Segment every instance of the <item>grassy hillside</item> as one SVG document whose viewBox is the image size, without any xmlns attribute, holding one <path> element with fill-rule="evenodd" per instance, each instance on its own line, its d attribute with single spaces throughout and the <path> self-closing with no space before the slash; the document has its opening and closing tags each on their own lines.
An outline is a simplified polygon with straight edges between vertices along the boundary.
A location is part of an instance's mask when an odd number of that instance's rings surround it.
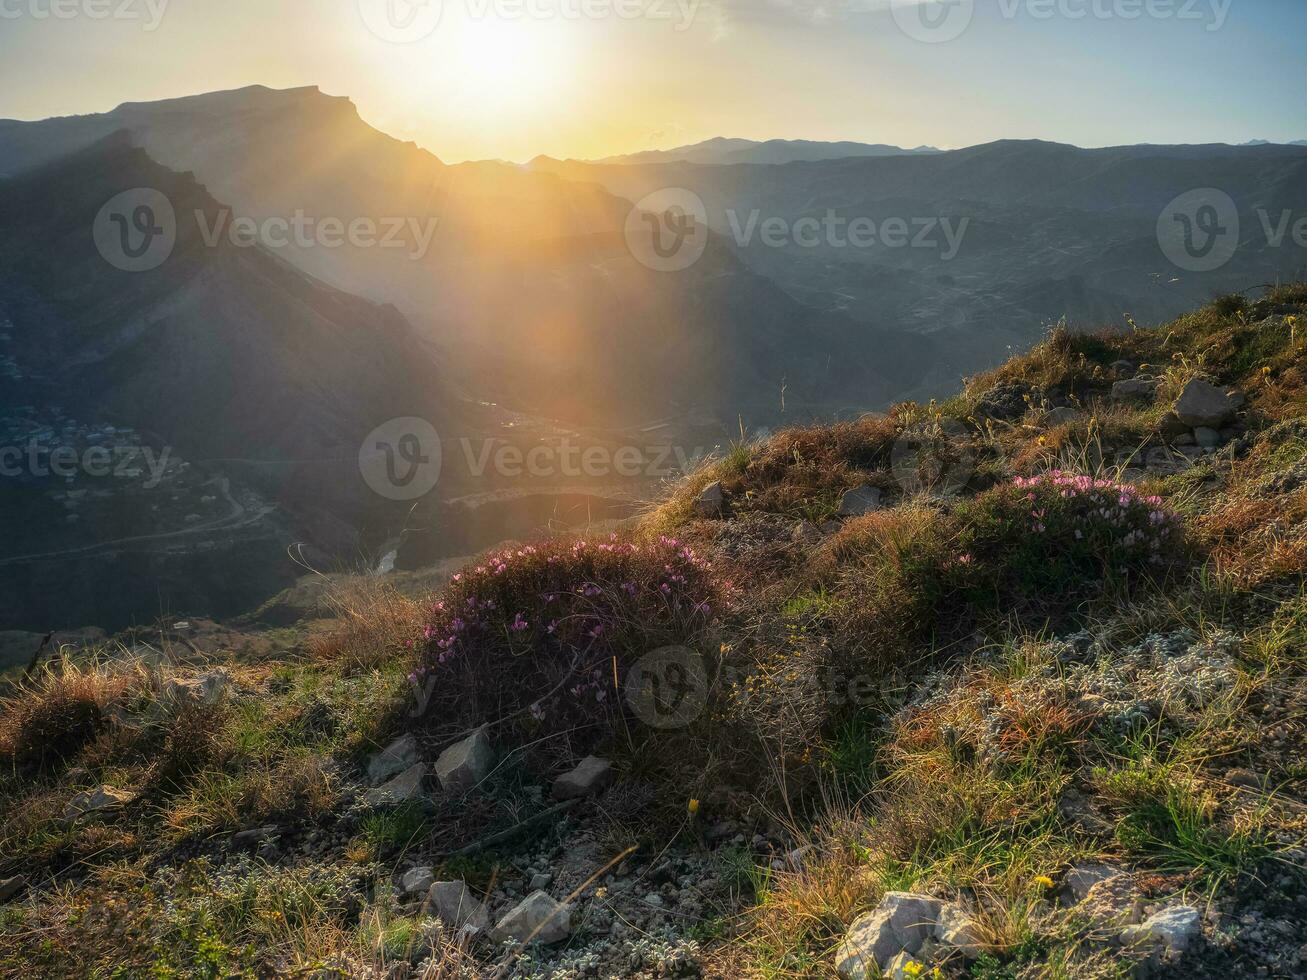
<svg viewBox="0 0 1307 980">
<path fill-rule="evenodd" d="M 173 623 L 63 656 L 9 694 L 0 712 L 0 971 L 87 975 L 918 977 L 1297 976 L 1307 970 L 1303 712 L 1307 701 L 1307 285 L 1220 300 L 1162 328 L 1051 336 L 942 404 L 896 406 L 887 416 L 777 434 L 714 459 L 623 535 L 519 544 L 479 558 L 437 589 L 367 580 L 332 584 L 329 608 L 304 607 L 291 628 Z M 554 942 L 516 945 L 507 915 L 538 890 L 569 906 Z M 493 760 L 455 786 L 444 754 L 481 726 Z M 591 754 L 611 761 L 613 779 L 578 797 L 552 784 Z M 462 881 L 488 917 L 470 930 L 427 885 Z"/>
</svg>

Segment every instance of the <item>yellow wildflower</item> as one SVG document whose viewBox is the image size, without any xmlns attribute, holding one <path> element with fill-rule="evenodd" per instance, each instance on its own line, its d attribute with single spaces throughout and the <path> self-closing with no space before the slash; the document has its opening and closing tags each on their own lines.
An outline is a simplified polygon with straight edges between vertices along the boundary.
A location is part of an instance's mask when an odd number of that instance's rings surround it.
<svg viewBox="0 0 1307 980">
<path fill-rule="evenodd" d="M 692 817 L 698 813 L 700 806 L 700 800 L 692 798 L 688 801 L 687 810 Z"/>
<path fill-rule="evenodd" d="M 1034 883 L 1045 889 L 1049 889 L 1053 887 L 1054 883 L 1052 879 L 1045 875 L 1040 875 L 1034 878 Z"/>
<path fill-rule="evenodd" d="M 902 969 L 905 976 L 911 978 L 916 978 L 921 976 L 925 968 L 923 964 L 917 961 L 911 961 L 904 965 Z"/>
</svg>

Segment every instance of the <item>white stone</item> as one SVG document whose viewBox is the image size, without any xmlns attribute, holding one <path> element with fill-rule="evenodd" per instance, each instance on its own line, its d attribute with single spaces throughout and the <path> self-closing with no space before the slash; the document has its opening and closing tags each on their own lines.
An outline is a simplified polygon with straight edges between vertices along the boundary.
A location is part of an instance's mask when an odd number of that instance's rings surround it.
<svg viewBox="0 0 1307 980">
<path fill-rule="evenodd" d="M 964 907 L 956 903 L 950 903 L 941 909 L 934 933 L 935 937 L 942 945 L 956 949 L 966 958 L 977 958 L 984 952 L 985 948 L 979 923 L 970 915 Z"/>
<path fill-rule="evenodd" d="M 1151 916 L 1141 924 L 1129 926 L 1122 931 L 1120 938 L 1123 945 L 1148 947 L 1165 954 L 1178 954 L 1187 950 L 1193 939 L 1201 933 L 1201 915 L 1198 909 L 1190 906 L 1175 906 L 1161 911 Z"/>
<path fill-rule="evenodd" d="M 1086 915 L 1093 919 L 1110 924 L 1125 925 L 1138 923 L 1141 919 L 1144 901 L 1141 890 L 1129 875 L 1119 874 L 1094 883 L 1089 889 L 1081 906 Z"/>
<path fill-rule="evenodd" d="M 426 770 L 424 765 L 417 764 L 380 786 L 365 793 L 363 799 L 370 806 L 394 805 L 414 799 L 420 794 Z"/>
<path fill-rule="evenodd" d="M 1099 882 L 1118 876 L 1123 873 L 1120 867 L 1102 863 L 1091 863 L 1076 866 L 1067 871 L 1059 890 L 1064 900 L 1074 903 L 1083 901 L 1087 896 L 1091 888 Z"/>
<path fill-rule="evenodd" d="M 1182 423 L 1193 428 L 1204 427 L 1218 429 L 1234 415 L 1234 408 L 1230 398 L 1225 391 L 1200 379 L 1192 379 L 1184 388 L 1174 406 L 1174 411 Z"/>
<path fill-rule="evenodd" d="M 163 689 L 164 699 L 173 704 L 189 703 L 210 706 L 217 704 L 232 685 L 232 679 L 226 671 L 215 670 L 193 678 L 173 678 L 166 682 Z"/>
<path fill-rule="evenodd" d="M 434 882 L 433 868 L 424 866 L 409 869 L 400 877 L 400 888 L 404 895 L 409 895 L 428 892 Z"/>
<path fill-rule="evenodd" d="M 557 778 L 552 787 L 552 798 L 559 801 L 581 798 L 597 792 L 609 784 L 612 777 L 611 763 L 599 757 L 591 756 L 584 759 L 571 771 Z"/>
<path fill-rule="evenodd" d="M 382 750 L 371 757 L 368 763 L 367 769 L 370 782 L 375 786 L 411 767 L 419 761 L 416 740 L 412 734 L 406 734 L 395 740 Z"/>
<path fill-rule="evenodd" d="M 899 892 L 886 893 L 877 909 L 858 918 L 850 927 L 836 954 L 836 970 L 844 980 L 865 980 L 876 975 L 874 971 L 899 952 L 915 953 L 933 933 L 943 903 L 930 896 Z"/>
<path fill-rule="evenodd" d="M 428 904 L 433 915 L 450 928 L 456 931 L 468 928 L 483 932 L 489 928 L 489 914 L 483 903 L 476 899 L 463 881 L 435 882 L 428 891 Z"/>
<path fill-rule="evenodd" d="M 883 976 L 889 980 L 905 980 L 909 979 L 908 967 L 915 962 L 914 957 L 906 951 L 901 951 L 886 962 L 883 967 Z"/>
<path fill-rule="evenodd" d="M 73 821 L 86 815 L 121 806 L 131 802 L 136 798 L 134 793 L 120 790 L 108 785 L 104 785 L 95 789 L 81 792 L 72 797 L 66 806 L 63 817 L 67 821 Z"/>
<path fill-rule="evenodd" d="M 512 940 L 522 944 L 531 943 L 551 944 L 562 941 L 570 935 L 570 909 L 565 905 L 557 902 L 543 891 L 535 891 L 500 920 L 492 935 L 497 942 Z"/>
<path fill-rule="evenodd" d="M 1155 396 L 1159 383 L 1156 379 L 1148 378 L 1136 378 L 1116 382 L 1112 385 L 1111 399 L 1116 402 L 1135 400 L 1152 400 Z"/>
<path fill-rule="evenodd" d="M 494 752 L 484 727 L 460 742 L 442 752 L 435 764 L 434 770 L 443 789 L 450 794 L 464 794 L 476 787 L 490 772 L 494 761 Z"/>
<path fill-rule="evenodd" d="M 717 517 L 722 514 L 725 500 L 722 484 L 718 481 L 710 484 L 702 491 L 694 503 L 695 512 L 701 517 L 710 518 Z"/>
</svg>

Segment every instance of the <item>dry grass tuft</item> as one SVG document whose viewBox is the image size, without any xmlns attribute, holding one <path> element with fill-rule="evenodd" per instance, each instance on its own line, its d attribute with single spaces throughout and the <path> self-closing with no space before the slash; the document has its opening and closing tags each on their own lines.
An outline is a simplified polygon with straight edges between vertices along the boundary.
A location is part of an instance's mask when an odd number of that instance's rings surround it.
<svg viewBox="0 0 1307 980">
<path fill-rule="evenodd" d="M 145 674 L 136 667 L 110 666 L 97 662 L 81 665 L 62 659 L 54 666 L 48 666 L 0 702 L 0 757 L 21 766 L 32 765 L 42 767 L 65 762 L 74 757 L 109 725 L 109 707 L 119 698 L 145 682 Z"/>
</svg>

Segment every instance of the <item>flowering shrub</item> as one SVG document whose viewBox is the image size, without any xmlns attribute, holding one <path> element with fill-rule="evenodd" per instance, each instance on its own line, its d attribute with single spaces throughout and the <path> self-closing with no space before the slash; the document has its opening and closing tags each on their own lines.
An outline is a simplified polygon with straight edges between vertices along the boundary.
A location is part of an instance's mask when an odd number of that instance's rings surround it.
<svg viewBox="0 0 1307 980">
<path fill-rule="evenodd" d="M 1085 600 L 1133 589 L 1146 581 L 1163 577 L 1187 552 L 1179 517 L 1158 498 L 1142 496 L 1134 486 L 1055 471 L 993 488 L 947 512 L 912 510 L 874 514 L 849 524 L 833 544 L 834 553 L 846 565 L 838 596 L 858 655 L 897 658 L 913 653 L 924 642 L 942 646 L 973 631 L 983 614 L 1018 615 L 1034 625 L 1069 614 Z"/>
<path fill-rule="evenodd" d="M 644 545 L 611 537 L 608 541 L 566 540 L 503 550 L 456 575 L 433 608 L 419 641 L 423 655 L 413 679 L 432 695 L 427 712 L 438 722 L 453 721 L 467 726 L 515 717 L 522 726 L 558 730 L 609 720 L 620 710 L 620 686 L 632 661 L 663 645 L 691 642 L 716 613 L 730 584 L 720 584 L 710 565 L 683 542 L 665 536 Z"/>
<path fill-rule="evenodd" d="M 985 583 L 1022 591 L 1056 589 L 1074 593 L 1096 590 L 1105 581 L 1126 581 L 1145 572 L 1160 572 L 1176 560 L 1183 550 L 1183 529 L 1178 516 L 1157 497 L 1141 495 L 1134 486 L 1058 470 L 1022 479 L 982 494 L 966 512 L 957 559 L 960 566 L 973 569 Z"/>
</svg>

